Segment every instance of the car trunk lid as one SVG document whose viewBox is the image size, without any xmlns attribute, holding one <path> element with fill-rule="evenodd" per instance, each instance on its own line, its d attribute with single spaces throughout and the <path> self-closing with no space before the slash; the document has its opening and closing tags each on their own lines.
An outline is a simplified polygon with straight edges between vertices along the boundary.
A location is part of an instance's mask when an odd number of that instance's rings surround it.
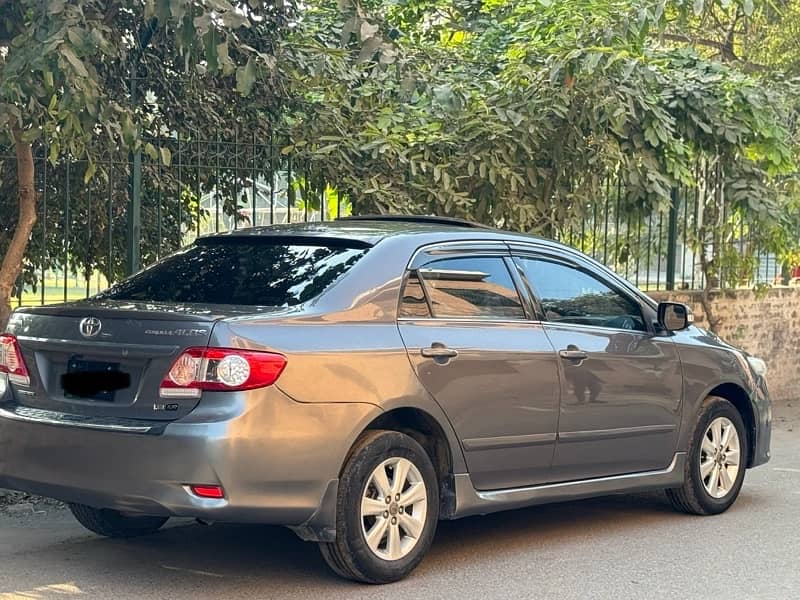
<svg viewBox="0 0 800 600">
<path fill-rule="evenodd" d="M 172 306 L 144 303 L 102 301 L 22 310 L 15 313 L 9 325 L 9 332 L 16 336 L 25 363 L 30 373 L 30 385 L 13 384 L 14 402 L 25 407 L 75 415 L 156 420 L 173 420 L 188 414 L 198 403 L 198 398 L 161 399 L 159 395 L 160 384 L 177 356 L 187 348 L 207 346 L 216 320 L 237 313 L 228 306 L 224 313 L 211 307 Z"/>
</svg>

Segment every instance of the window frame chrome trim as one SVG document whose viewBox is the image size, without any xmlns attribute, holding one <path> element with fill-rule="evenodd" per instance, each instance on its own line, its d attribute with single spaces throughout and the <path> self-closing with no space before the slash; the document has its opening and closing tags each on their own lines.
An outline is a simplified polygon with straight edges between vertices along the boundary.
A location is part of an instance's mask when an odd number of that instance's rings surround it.
<svg viewBox="0 0 800 600">
<path fill-rule="evenodd" d="M 522 324 L 536 324 L 543 325 L 549 323 L 543 321 L 524 319 L 480 319 L 468 318 L 446 317 L 398 317 L 397 322 L 414 322 L 418 321 L 431 322 L 448 322 L 470 324 L 513 324 L 517 325 Z"/>
</svg>

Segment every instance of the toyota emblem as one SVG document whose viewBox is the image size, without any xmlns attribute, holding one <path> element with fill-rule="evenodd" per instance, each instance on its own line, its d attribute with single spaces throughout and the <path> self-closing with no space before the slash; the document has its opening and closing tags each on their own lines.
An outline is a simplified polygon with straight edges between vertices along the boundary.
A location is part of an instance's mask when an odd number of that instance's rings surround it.
<svg viewBox="0 0 800 600">
<path fill-rule="evenodd" d="M 79 325 L 79 329 L 82 336 L 86 338 L 94 338 L 99 334 L 102 328 L 102 323 L 97 317 L 87 317 L 82 320 Z"/>
</svg>

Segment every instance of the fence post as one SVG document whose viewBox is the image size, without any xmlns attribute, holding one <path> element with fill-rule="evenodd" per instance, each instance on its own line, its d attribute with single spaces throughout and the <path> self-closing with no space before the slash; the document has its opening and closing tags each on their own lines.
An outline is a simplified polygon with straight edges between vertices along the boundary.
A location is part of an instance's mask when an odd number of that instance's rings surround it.
<svg viewBox="0 0 800 600">
<path fill-rule="evenodd" d="M 127 252 L 127 269 L 128 275 L 132 275 L 141 269 L 140 245 L 141 229 L 141 152 L 137 151 L 133 153 L 132 162 L 132 168 L 130 188 L 130 197 L 128 209 Z"/>
<path fill-rule="evenodd" d="M 129 185 L 129 199 L 127 215 L 126 258 L 127 275 L 131 275 L 140 269 L 140 252 L 139 248 L 141 235 L 141 173 L 142 159 L 141 148 L 130 154 L 129 162 L 131 170 Z M 138 91 L 138 71 L 137 58 L 134 56 L 131 67 L 130 93 L 132 106 L 136 106 Z"/>
<path fill-rule="evenodd" d="M 667 248 L 666 275 L 666 289 L 672 292 L 675 288 L 675 279 L 677 248 L 677 222 L 679 197 L 677 187 L 673 187 L 671 193 L 671 201 L 668 218 Z"/>
<path fill-rule="evenodd" d="M 127 219 L 127 237 L 126 242 L 127 272 L 129 276 L 141 269 L 141 255 L 140 251 L 141 237 L 141 191 L 142 169 L 142 152 L 141 145 L 130 155 L 129 162 L 131 170 L 129 188 L 129 201 Z M 157 19 L 151 19 L 138 34 L 137 46 L 132 53 L 131 60 L 130 97 L 131 106 L 135 108 L 138 101 L 138 67 L 142 54 L 149 45 L 157 26 Z"/>
</svg>

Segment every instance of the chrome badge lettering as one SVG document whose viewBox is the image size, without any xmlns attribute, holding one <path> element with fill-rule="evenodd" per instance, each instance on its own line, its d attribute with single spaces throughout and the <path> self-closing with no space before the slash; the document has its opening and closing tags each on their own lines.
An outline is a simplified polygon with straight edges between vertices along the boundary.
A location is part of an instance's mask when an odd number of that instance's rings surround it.
<svg viewBox="0 0 800 600">
<path fill-rule="evenodd" d="M 157 329 L 148 329 L 143 332 L 147 335 L 164 336 L 193 337 L 207 335 L 208 330 L 204 329 L 177 329 L 173 330 Z"/>
</svg>

